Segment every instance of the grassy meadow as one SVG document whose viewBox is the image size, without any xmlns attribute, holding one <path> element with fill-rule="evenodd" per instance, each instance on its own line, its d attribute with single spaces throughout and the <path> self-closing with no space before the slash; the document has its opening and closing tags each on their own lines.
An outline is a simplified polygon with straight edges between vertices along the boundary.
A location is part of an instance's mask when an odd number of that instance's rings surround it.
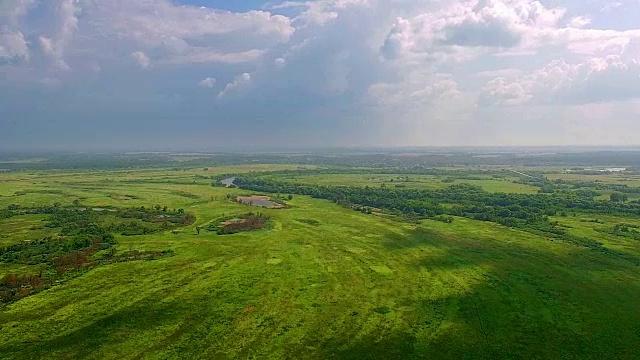
<svg viewBox="0 0 640 360">
<path fill-rule="evenodd" d="M 17 172 L 0 174 L 0 209 L 15 204 L 25 207 L 49 205 L 70 206 L 75 199 L 85 207 L 113 208 L 166 206 L 196 215 L 196 223 L 159 233 L 130 236 L 115 235 L 117 252 L 173 250 L 173 255 L 153 260 L 131 261 L 101 265 L 50 288 L 0 308 L 0 359 L 238 359 L 634 359 L 640 352 L 640 267 L 622 258 L 492 223 L 457 217 L 452 224 L 425 219 L 417 223 L 403 222 L 347 209 L 329 201 L 294 195 L 285 209 L 259 209 L 227 200 L 228 196 L 251 195 L 249 191 L 211 186 L 211 177 L 222 174 L 299 168 L 281 165 L 213 167 L 208 169 L 57 172 Z M 553 217 L 573 234 L 599 240 L 606 247 L 633 256 L 640 256 L 640 242 L 597 231 L 619 222 L 640 224 L 638 218 L 600 217 L 601 222 L 589 222 L 594 216 Z M 43 227 L 47 215 L 28 214 L 0 220 L 0 248 L 55 234 L 59 229 Z M 243 214 L 249 211 L 264 211 L 274 224 L 267 229 L 220 236 L 213 232 L 196 230 L 222 217 Z M 298 175 L 293 181 L 348 186 L 393 185 L 385 175 Z M 469 180 L 489 191 L 532 193 L 538 188 L 501 179 Z M 407 187 L 442 188 L 450 185 L 432 177 L 411 175 Z M 37 274 L 37 266 L 0 263 L 0 278 L 10 274 Z"/>
</svg>

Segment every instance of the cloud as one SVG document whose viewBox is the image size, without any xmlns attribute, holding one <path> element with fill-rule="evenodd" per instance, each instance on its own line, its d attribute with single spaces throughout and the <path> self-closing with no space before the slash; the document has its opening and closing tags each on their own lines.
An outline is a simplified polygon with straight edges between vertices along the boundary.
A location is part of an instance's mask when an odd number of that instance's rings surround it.
<svg viewBox="0 0 640 360">
<path fill-rule="evenodd" d="M 139 51 L 138 51 L 131 53 L 131 55 L 132 59 L 136 62 L 138 66 L 144 69 L 148 69 L 151 65 L 151 61 L 149 57 L 143 52 Z"/>
<path fill-rule="evenodd" d="M 10 62 L 16 59 L 23 60 L 29 60 L 29 52 L 28 45 L 22 33 L 20 32 L 14 32 L 16 33 L 8 32 L 4 33 L 0 32 L 0 65 L 3 61 L 6 62 Z"/>
<path fill-rule="evenodd" d="M 104 38 L 116 47 L 130 45 L 154 56 L 158 63 L 181 64 L 214 62 L 233 63 L 258 60 L 264 49 L 287 41 L 295 30 L 291 25 L 291 20 L 283 16 L 255 10 L 243 13 L 215 10 L 206 7 L 186 6 L 178 6 L 167 0 L 126 1 L 122 0 L 83 0 L 83 24 L 89 27 L 88 31 L 96 37 Z"/>
<path fill-rule="evenodd" d="M 590 24 L 591 24 L 592 20 L 592 19 L 586 16 L 578 16 L 571 18 L 568 23 L 568 26 L 575 28 L 580 28 L 578 29 L 584 28 Z"/>
<path fill-rule="evenodd" d="M 295 31 L 288 17 L 257 10 L 239 13 L 202 7 L 175 4 L 169 0 L 148 0 L 136 1 L 114 0 L 59 0 L 48 2 L 37 2 L 33 0 L 6 0 L 0 6 L 0 37 L 3 61 L 38 57 L 38 63 L 47 63 L 48 68 L 40 66 L 31 69 L 24 79 L 30 81 L 34 79 L 54 76 L 69 79 L 73 70 L 84 71 L 86 63 L 119 64 L 123 57 L 134 55 L 139 66 L 147 68 L 148 59 L 153 59 L 154 66 L 160 67 L 212 63 L 232 64 L 257 63 L 269 48 L 287 42 Z"/>
<path fill-rule="evenodd" d="M 75 32 L 78 28 L 78 20 L 77 15 L 80 10 L 78 0 L 60 0 L 56 7 L 56 12 L 54 18 L 54 29 L 50 37 L 42 36 L 39 39 L 41 49 L 51 60 L 56 68 L 66 71 L 70 69 L 64 58 L 65 56 L 65 51 Z"/>
<path fill-rule="evenodd" d="M 503 105 L 510 106 L 530 103 L 563 105 L 586 104 L 615 101 L 623 101 L 640 98 L 640 62 L 634 59 L 626 60 L 621 56 L 613 55 L 602 58 L 591 58 L 583 63 L 568 63 L 562 59 L 553 61 L 530 74 L 524 75 L 513 81 L 500 77 L 490 81 L 482 90 L 479 100 L 479 104 L 484 106 Z"/>
<path fill-rule="evenodd" d="M 329 22 L 338 18 L 341 12 L 350 7 L 367 7 L 371 5 L 371 1 L 367 0 L 320 0 L 318 1 L 286 1 L 279 4 L 269 6 L 270 9 L 305 9 L 294 19 L 294 23 L 300 28 L 304 28 L 310 26 L 321 26 L 325 25 Z"/>
<path fill-rule="evenodd" d="M 427 53 L 439 52 L 444 54 L 453 52 L 461 47 L 502 48 L 514 48 L 520 45 L 533 46 L 530 39 L 536 32 L 556 28 L 566 12 L 566 8 L 548 8 L 536 1 L 520 0 L 473 0 L 469 1 L 452 2 L 436 11 L 421 13 L 410 18 L 399 18 L 391 31 L 383 48 L 388 56 L 389 52 L 397 54 L 399 50 Z"/>
<path fill-rule="evenodd" d="M 207 77 L 206 78 L 199 82 L 198 85 L 199 86 L 205 88 L 213 88 L 216 82 L 216 80 L 215 78 Z"/>
<path fill-rule="evenodd" d="M 36 1 L 34 0 L 3 0 L 0 4 L 0 24 L 6 24 L 10 27 L 15 27 L 20 19 L 35 5 Z"/>
<path fill-rule="evenodd" d="M 219 99 L 234 93 L 237 93 L 247 88 L 251 82 L 253 76 L 249 73 L 243 73 L 242 75 L 236 76 L 234 80 L 226 85 L 224 88 L 217 96 Z"/>
<path fill-rule="evenodd" d="M 560 119 L 598 108 L 599 120 L 621 116 L 638 98 L 638 64 L 640 60 L 640 26 L 634 26 L 631 2 L 614 13 L 599 13 L 602 2 L 512 0 L 326 0 L 281 2 L 250 11 L 221 10 L 169 0 L 7 0 L 0 2 L 0 111 L 12 119 L 2 124 L 0 141 L 14 141 L 33 133 L 43 133 L 45 119 L 60 119 L 60 128 L 81 134 L 80 119 L 86 119 L 86 131 L 94 125 L 119 134 L 118 126 L 159 124 L 153 128 L 177 136 L 187 122 L 222 141 L 233 141 L 229 134 L 255 134 L 256 138 L 305 144 L 329 139 L 334 143 L 415 144 L 493 142 L 491 136 L 512 141 L 519 129 L 529 135 L 542 118 Z M 44 99 L 34 108 L 32 98 Z M 103 121 L 93 120 L 98 110 Z"/>
</svg>

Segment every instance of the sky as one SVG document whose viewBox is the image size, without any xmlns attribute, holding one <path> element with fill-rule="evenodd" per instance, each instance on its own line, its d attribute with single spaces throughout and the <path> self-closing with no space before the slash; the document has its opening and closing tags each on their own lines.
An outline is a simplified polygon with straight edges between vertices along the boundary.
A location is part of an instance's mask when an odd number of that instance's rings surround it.
<svg viewBox="0 0 640 360">
<path fill-rule="evenodd" d="M 294 148 L 308 147 L 624 145 L 640 145 L 640 0 L 313 0 L 309 1 L 197 0 L 0 0 L 0 149 L 100 150 L 181 148 L 200 149 L 241 146 Z"/>
</svg>

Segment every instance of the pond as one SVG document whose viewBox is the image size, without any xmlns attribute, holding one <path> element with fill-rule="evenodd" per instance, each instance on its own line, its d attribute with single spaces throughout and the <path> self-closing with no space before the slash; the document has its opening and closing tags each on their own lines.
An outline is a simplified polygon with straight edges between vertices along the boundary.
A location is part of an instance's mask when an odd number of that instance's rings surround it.
<svg viewBox="0 0 640 360">
<path fill-rule="evenodd" d="M 283 208 L 284 206 L 278 203 L 271 201 L 270 197 L 264 196 L 257 196 L 253 196 L 243 197 L 241 196 L 237 197 L 237 201 L 243 204 L 254 206 L 269 208 Z"/>
</svg>

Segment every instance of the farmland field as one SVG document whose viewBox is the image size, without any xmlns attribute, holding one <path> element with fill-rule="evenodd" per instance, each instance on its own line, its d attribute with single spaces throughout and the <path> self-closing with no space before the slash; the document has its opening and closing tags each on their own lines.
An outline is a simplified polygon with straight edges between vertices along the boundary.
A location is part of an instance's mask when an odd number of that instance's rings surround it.
<svg viewBox="0 0 640 360">
<path fill-rule="evenodd" d="M 258 208 L 233 201 L 238 197 L 264 193 L 249 189 L 254 178 L 282 183 L 330 187 L 385 187 L 394 191 L 461 189 L 463 195 L 473 190 L 484 196 L 531 196 L 528 201 L 539 199 L 540 184 L 527 184 L 514 177 L 471 179 L 460 177 L 392 173 L 349 174 L 341 173 L 317 174 L 315 166 L 279 165 L 237 165 L 206 168 L 81 171 L 19 171 L 0 174 L 0 208 L 10 215 L 0 219 L 0 248 L 19 245 L 20 256 L 0 258 L 0 280 L 18 276 L 38 277 L 45 283 L 0 304 L 0 359 L 267 358 L 302 359 L 533 359 L 633 359 L 640 353 L 640 241 L 633 237 L 640 220 L 620 205 L 620 214 L 601 214 L 585 208 L 554 212 L 543 219 L 501 224 L 490 218 L 478 220 L 468 212 L 453 213 L 456 203 L 443 204 L 446 218 L 370 205 L 374 212 L 355 204 L 285 191 L 266 194 L 286 205 L 281 209 Z M 83 248 L 89 259 L 76 268 L 61 269 L 60 260 L 31 261 L 30 248 L 64 236 L 66 223 L 55 223 L 55 217 L 89 218 L 114 236 L 114 240 Z M 209 224 L 255 212 L 268 219 L 270 226 L 224 235 L 206 229 Z M 248 174 L 236 189 L 219 186 L 219 176 Z M 589 206 L 597 210 L 606 200 L 594 200 Z M 551 231 L 539 224 L 553 224 Z"/>
</svg>

